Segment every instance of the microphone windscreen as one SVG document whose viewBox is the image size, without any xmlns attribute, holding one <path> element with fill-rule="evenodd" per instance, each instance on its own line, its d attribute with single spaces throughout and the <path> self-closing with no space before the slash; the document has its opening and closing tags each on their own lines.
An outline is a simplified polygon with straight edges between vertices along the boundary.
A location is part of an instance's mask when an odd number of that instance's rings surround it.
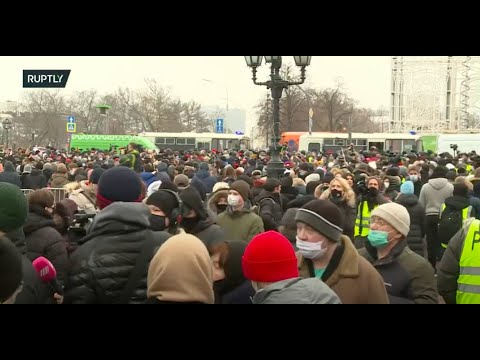
<svg viewBox="0 0 480 360">
<path fill-rule="evenodd" d="M 52 263 L 47 259 L 44 257 L 39 257 L 32 262 L 32 264 L 35 270 L 39 276 L 42 282 L 49 282 L 55 279 L 56 277 L 56 270 Z"/>
</svg>

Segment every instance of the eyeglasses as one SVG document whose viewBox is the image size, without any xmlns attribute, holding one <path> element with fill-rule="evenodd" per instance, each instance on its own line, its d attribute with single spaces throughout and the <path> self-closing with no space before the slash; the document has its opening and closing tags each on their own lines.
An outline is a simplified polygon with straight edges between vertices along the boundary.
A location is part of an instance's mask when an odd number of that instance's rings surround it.
<svg viewBox="0 0 480 360">
<path fill-rule="evenodd" d="M 372 224 L 376 224 L 383 227 L 384 226 L 389 225 L 389 223 L 382 219 L 378 217 L 372 217 L 370 223 Z"/>
</svg>

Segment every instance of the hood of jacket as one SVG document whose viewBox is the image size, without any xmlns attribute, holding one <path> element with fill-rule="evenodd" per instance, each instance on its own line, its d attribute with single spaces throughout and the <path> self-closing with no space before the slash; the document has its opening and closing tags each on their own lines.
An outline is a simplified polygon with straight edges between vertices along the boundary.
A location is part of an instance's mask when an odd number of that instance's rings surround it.
<svg viewBox="0 0 480 360">
<path fill-rule="evenodd" d="M 30 205 L 29 212 L 26 222 L 23 229 L 25 236 L 27 236 L 35 231 L 45 227 L 55 227 L 55 222 L 54 222 L 51 214 L 43 208 L 37 205 Z"/>
<path fill-rule="evenodd" d="M 299 278 L 294 278 L 276 282 L 259 291 L 253 296 L 253 303 L 274 304 L 341 304 L 341 302 L 337 295 L 321 280 L 317 278 L 309 278 L 305 279 Z"/>
<path fill-rule="evenodd" d="M 470 201 L 469 199 L 462 196 L 455 195 L 446 199 L 445 202 L 446 205 L 459 210 L 463 209 L 466 207 L 470 206 Z"/>
<path fill-rule="evenodd" d="M 443 188 L 448 184 L 449 184 L 448 180 L 445 178 L 437 178 L 433 179 L 430 179 L 428 182 L 434 189 L 439 190 Z"/>
<path fill-rule="evenodd" d="M 418 202 L 418 198 L 416 195 L 412 194 L 400 194 L 398 198 L 396 200 L 397 203 L 406 207 L 410 207 L 416 205 Z"/>
</svg>

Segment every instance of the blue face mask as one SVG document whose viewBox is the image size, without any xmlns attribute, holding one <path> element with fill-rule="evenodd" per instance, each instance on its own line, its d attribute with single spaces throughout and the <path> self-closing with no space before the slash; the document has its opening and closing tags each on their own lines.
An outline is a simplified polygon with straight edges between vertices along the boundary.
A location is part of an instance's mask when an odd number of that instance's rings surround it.
<svg viewBox="0 0 480 360">
<path fill-rule="evenodd" d="M 388 232 L 376 230 L 370 230 L 368 234 L 368 239 L 371 245 L 376 248 L 381 248 L 387 245 L 388 243 Z"/>
</svg>

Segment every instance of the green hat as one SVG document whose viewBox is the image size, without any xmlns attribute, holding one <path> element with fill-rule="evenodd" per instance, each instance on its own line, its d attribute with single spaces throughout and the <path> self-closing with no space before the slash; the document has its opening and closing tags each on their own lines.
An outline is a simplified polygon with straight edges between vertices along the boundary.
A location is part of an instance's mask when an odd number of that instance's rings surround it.
<svg viewBox="0 0 480 360">
<path fill-rule="evenodd" d="M 26 220 L 28 213 L 28 203 L 25 196 L 18 186 L 8 183 L 0 182 L 0 231 L 7 233 L 23 226 Z"/>
</svg>

